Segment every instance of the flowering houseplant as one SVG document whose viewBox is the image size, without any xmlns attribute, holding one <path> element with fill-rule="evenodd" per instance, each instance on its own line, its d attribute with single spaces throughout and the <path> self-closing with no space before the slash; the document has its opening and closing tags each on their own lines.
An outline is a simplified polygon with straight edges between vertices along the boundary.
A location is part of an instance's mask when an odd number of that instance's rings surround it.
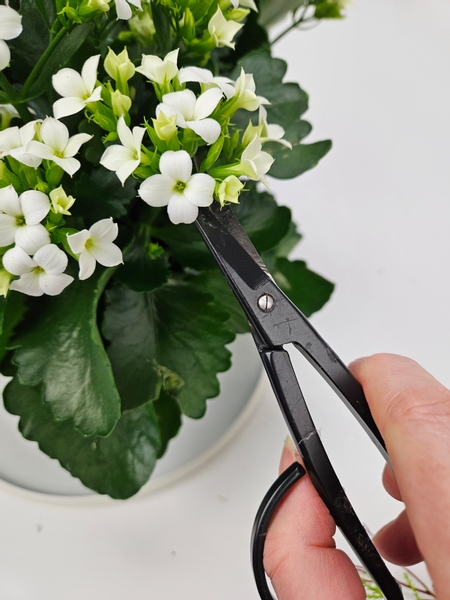
<svg viewBox="0 0 450 600">
<path fill-rule="evenodd" d="M 193 225 L 200 206 L 230 204 L 282 288 L 307 315 L 319 309 L 329 297 L 333 285 L 307 269 L 303 261 L 288 261 L 288 253 L 300 239 L 287 208 L 278 205 L 267 189 L 267 177 L 292 178 L 313 167 L 331 147 L 330 141 L 303 144 L 312 127 L 301 118 L 309 99 L 296 83 L 283 83 L 286 64 L 272 57 L 266 27 L 276 18 L 292 11 L 294 23 L 341 17 L 341 2 L 333 0 L 260 1 L 246 0 L 13 0 L 0 7 L 0 93 L 1 111 L 0 152 L 0 357 L 3 374 L 12 377 L 3 394 L 7 411 L 20 416 L 20 431 L 92 490 L 124 499 L 139 491 L 180 426 L 181 414 L 198 419 L 205 412 L 207 399 L 218 395 L 217 373 L 230 367 L 230 354 L 225 345 L 248 329 L 243 316 Z"/>
</svg>

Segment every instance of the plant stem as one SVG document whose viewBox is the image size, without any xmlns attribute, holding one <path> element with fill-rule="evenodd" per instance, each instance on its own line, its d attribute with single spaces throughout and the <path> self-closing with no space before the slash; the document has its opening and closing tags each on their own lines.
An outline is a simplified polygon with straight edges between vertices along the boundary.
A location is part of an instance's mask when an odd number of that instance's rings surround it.
<svg viewBox="0 0 450 600">
<path fill-rule="evenodd" d="M 25 123 L 31 120 L 31 115 L 25 105 L 18 101 L 19 97 L 18 93 L 10 83 L 3 73 L 4 72 L 0 71 L 0 86 L 3 90 L 9 97 L 12 105 L 16 108 L 20 116 Z"/>
<path fill-rule="evenodd" d="M 28 93 L 38 78 L 44 66 L 48 59 L 61 41 L 67 33 L 73 26 L 72 24 L 67 24 L 62 28 L 51 42 L 48 47 L 42 55 L 30 74 L 27 79 L 22 89 L 21 96 L 24 100 L 26 98 Z"/>
<path fill-rule="evenodd" d="M 302 23 L 310 20 L 312 19 L 304 19 L 305 14 L 307 9 L 309 5 L 307 4 L 306 4 L 302 12 L 300 17 L 296 20 L 286 29 L 274 39 L 271 43 L 271 45 L 275 44 L 277 42 L 282 38 L 289 32 L 294 29 Z"/>
</svg>

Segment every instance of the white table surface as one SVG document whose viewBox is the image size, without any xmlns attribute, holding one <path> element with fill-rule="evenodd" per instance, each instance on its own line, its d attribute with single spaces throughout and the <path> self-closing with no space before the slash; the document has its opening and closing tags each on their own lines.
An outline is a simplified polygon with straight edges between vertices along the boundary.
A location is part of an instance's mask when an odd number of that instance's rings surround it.
<svg viewBox="0 0 450 600">
<path fill-rule="evenodd" d="M 345 21 L 324 23 L 310 32 L 290 34 L 275 47 L 275 54 L 290 61 L 287 80 L 298 81 L 310 95 L 310 110 L 305 116 L 315 126 L 310 141 L 331 138 L 335 147 L 316 169 L 291 182 L 272 182 L 280 202 L 290 206 L 305 237 L 294 255 L 307 261 L 311 267 L 338 284 L 328 306 L 314 317 L 314 324 L 345 361 L 380 351 L 399 352 L 415 358 L 446 384 L 450 386 L 449 353 L 450 234 L 449 122 L 450 90 L 450 4 L 444 0 L 356 0 Z M 267 384 L 259 387 L 259 404 L 251 419 L 230 445 L 195 473 L 166 488 L 123 502 L 107 502 L 99 506 L 45 503 L 0 489 L 0 600 L 178 600 L 257 600 L 249 562 L 249 538 L 256 507 L 274 478 L 286 430 Z M 383 463 L 342 407 L 310 373 L 301 368 L 305 391 L 341 478 L 361 518 L 373 531 L 400 512 L 400 505 L 382 491 L 379 477 Z"/>
</svg>

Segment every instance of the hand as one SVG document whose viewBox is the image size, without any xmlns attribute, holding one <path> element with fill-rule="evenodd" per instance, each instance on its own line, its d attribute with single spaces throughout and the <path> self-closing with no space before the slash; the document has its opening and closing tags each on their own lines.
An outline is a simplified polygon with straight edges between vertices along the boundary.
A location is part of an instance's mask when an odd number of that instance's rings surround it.
<svg viewBox="0 0 450 600">
<path fill-rule="evenodd" d="M 393 469 L 386 467 L 383 477 L 384 488 L 394 497 L 404 502 L 405 510 L 375 536 L 374 541 L 381 555 L 389 561 L 401 565 L 410 565 L 425 559 L 438 600 L 450 600 L 450 392 L 414 361 L 400 356 L 384 354 L 358 360 L 349 368 L 362 385 L 374 418 L 386 443 Z M 330 514 L 306 475 L 287 495 L 278 509 L 270 526 L 265 544 L 264 565 L 277 593 L 278 600 L 328 600 L 332 599 L 363 600 L 366 595 L 355 568 L 345 553 L 336 549 L 333 538 L 335 526 Z M 285 470 L 294 460 L 300 460 L 293 446 L 285 445 L 279 471 Z"/>
</svg>

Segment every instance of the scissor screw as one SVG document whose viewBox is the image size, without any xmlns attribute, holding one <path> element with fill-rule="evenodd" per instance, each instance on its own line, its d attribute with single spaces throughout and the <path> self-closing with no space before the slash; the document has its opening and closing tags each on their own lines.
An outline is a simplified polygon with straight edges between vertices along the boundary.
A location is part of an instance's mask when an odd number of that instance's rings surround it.
<svg viewBox="0 0 450 600">
<path fill-rule="evenodd" d="M 269 312 L 274 308 L 275 302 L 274 298 L 270 295 L 270 294 L 266 293 L 259 297 L 257 302 L 260 309 L 265 312 Z"/>
</svg>

